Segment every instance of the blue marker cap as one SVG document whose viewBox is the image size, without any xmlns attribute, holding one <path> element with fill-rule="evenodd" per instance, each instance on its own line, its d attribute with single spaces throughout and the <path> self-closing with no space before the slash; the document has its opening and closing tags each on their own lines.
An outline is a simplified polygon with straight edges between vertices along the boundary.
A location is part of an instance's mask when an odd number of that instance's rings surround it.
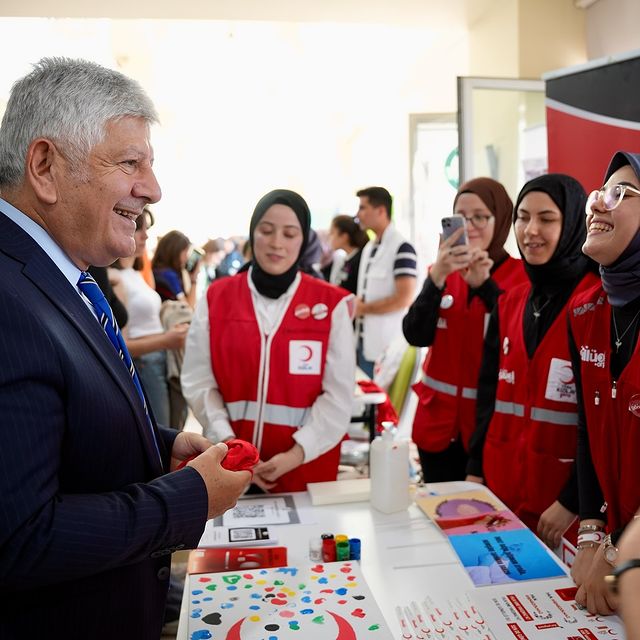
<svg viewBox="0 0 640 640">
<path fill-rule="evenodd" d="M 349 538 L 349 555 L 351 560 L 360 560 L 361 556 L 361 543 L 360 539 L 356 538 Z"/>
</svg>

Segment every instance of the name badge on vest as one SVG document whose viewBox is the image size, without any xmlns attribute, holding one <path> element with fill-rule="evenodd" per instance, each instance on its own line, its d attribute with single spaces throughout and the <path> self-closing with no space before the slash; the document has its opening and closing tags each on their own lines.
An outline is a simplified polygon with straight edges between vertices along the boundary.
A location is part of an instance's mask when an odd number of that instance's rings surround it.
<svg viewBox="0 0 640 640">
<path fill-rule="evenodd" d="M 321 371 L 322 342 L 309 340 L 291 340 L 289 343 L 289 373 L 300 375 L 319 375 Z"/>
<path fill-rule="evenodd" d="M 569 361 L 557 358 L 552 358 L 551 360 L 545 393 L 545 398 L 551 400 L 575 404 L 577 403 L 576 387 L 571 362 Z"/>
</svg>

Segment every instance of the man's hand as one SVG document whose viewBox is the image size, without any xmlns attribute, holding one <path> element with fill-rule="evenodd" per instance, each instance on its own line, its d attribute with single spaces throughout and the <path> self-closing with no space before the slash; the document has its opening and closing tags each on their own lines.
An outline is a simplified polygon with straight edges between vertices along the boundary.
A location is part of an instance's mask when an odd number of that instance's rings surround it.
<svg viewBox="0 0 640 640">
<path fill-rule="evenodd" d="M 259 481 L 272 484 L 276 482 L 279 477 L 301 465 L 304 461 L 304 451 L 300 445 L 296 443 L 292 448 L 285 452 L 274 455 L 272 458 L 264 462 L 259 462 L 254 468 L 254 482 Z"/>
<path fill-rule="evenodd" d="M 586 607 L 591 614 L 609 615 L 615 612 L 617 608 L 617 598 L 608 587 L 604 579 L 612 570 L 612 566 L 604 559 L 604 546 L 601 544 L 597 549 L 585 578 L 578 590 L 575 600 L 579 604 Z"/>
<path fill-rule="evenodd" d="M 575 520 L 576 515 L 564 507 L 560 502 L 556 500 L 543 512 L 538 522 L 537 529 L 538 536 L 552 549 L 557 548 L 560 544 L 561 538 L 563 534 Z"/>
<path fill-rule="evenodd" d="M 247 471 L 228 471 L 220 465 L 228 450 L 227 444 L 221 443 L 213 445 L 203 437 L 196 434 L 182 432 L 176 439 L 172 453 L 172 468 L 174 459 L 188 459 L 189 455 L 182 457 L 187 447 L 204 447 L 203 451 L 186 465 L 194 468 L 201 476 L 206 486 L 208 494 L 208 519 L 219 516 L 235 505 L 238 499 L 246 489 L 251 479 L 251 473 Z M 205 441 L 206 445 L 199 441 L 188 444 L 177 443 L 181 435 L 188 436 L 195 436 Z M 176 445 L 180 447 L 180 451 L 176 452 Z"/>
<path fill-rule="evenodd" d="M 212 446 L 212 443 L 202 435 L 196 433 L 181 431 L 175 439 L 171 455 L 170 471 L 175 471 L 180 464 L 202 453 Z"/>
</svg>

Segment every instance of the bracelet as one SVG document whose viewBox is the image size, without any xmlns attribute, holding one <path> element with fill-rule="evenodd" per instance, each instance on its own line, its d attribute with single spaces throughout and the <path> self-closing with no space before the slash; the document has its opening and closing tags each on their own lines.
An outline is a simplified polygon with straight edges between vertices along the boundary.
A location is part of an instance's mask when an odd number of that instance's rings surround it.
<svg viewBox="0 0 640 640">
<path fill-rule="evenodd" d="M 578 542 L 576 546 L 577 550 L 582 550 L 588 548 L 597 548 L 601 545 L 600 544 L 595 542 L 589 541 L 585 542 Z"/>
<path fill-rule="evenodd" d="M 605 580 L 607 584 L 611 589 L 614 594 L 618 594 L 619 584 L 619 580 L 622 574 L 631 569 L 638 568 L 640 567 L 640 559 L 631 559 L 616 567 L 611 574 L 605 577 Z"/>
<path fill-rule="evenodd" d="M 604 531 L 604 526 L 595 524 L 585 524 L 579 526 L 578 531 L 578 535 L 588 532 L 600 532 Z"/>
<path fill-rule="evenodd" d="M 577 538 L 577 546 L 581 545 L 581 543 L 586 542 L 602 543 L 605 537 L 604 532 L 602 531 L 593 531 L 595 532 L 583 533 L 579 534 Z"/>
</svg>

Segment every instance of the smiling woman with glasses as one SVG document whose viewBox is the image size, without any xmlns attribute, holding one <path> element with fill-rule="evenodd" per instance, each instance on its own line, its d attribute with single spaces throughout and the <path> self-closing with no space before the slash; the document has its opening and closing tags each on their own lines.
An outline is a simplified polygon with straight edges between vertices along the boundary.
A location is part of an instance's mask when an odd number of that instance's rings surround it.
<svg viewBox="0 0 640 640">
<path fill-rule="evenodd" d="M 453 204 L 453 213 L 465 217 L 468 244 L 455 245 L 461 230 L 441 242 L 436 259 L 430 269 L 422 291 L 403 320 L 403 332 L 409 343 L 418 346 L 431 346 L 424 363 L 422 379 L 414 387 L 419 399 L 413 425 L 413 440 L 418 448 L 424 481 L 429 482 L 461 480 L 465 479 L 469 438 L 474 429 L 477 376 L 480 366 L 485 320 L 501 294 L 525 279 L 521 261 L 509 256 L 503 247 L 510 229 L 513 204 L 503 185 L 489 178 L 477 178 L 462 185 L 456 194 Z"/>
<path fill-rule="evenodd" d="M 640 197 L 640 154 L 618 151 L 612 158 L 606 173 L 604 186 L 590 195 L 586 212 L 587 237 L 582 251 L 599 263 L 602 282 L 575 300 L 569 316 L 573 348 L 572 359 L 576 382 L 581 387 L 578 428 L 578 478 L 580 498 L 580 526 L 603 532 L 600 541 L 579 550 L 571 573 L 579 589 L 575 599 L 592 613 L 609 614 L 617 608 L 617 596 L 607 589 L 603 579 L 618 563 L 617 540 L 640 506 L 640 467 L 637 456 L 640 446 L 640 352 L 637 345 L 640 326 Z"/>
<path fill-rule="evenodd" d="M 617 208 L 626 197 L 640 196 L 640 190 L 631 184 L 625 183 L 614 183 L 591 192 L 588 197 L 585 209 L 585 213 L 589 215 L 593 206 L 596 201 L 601 201 L 606 211 L 612 211 Z"/>
</svg>

